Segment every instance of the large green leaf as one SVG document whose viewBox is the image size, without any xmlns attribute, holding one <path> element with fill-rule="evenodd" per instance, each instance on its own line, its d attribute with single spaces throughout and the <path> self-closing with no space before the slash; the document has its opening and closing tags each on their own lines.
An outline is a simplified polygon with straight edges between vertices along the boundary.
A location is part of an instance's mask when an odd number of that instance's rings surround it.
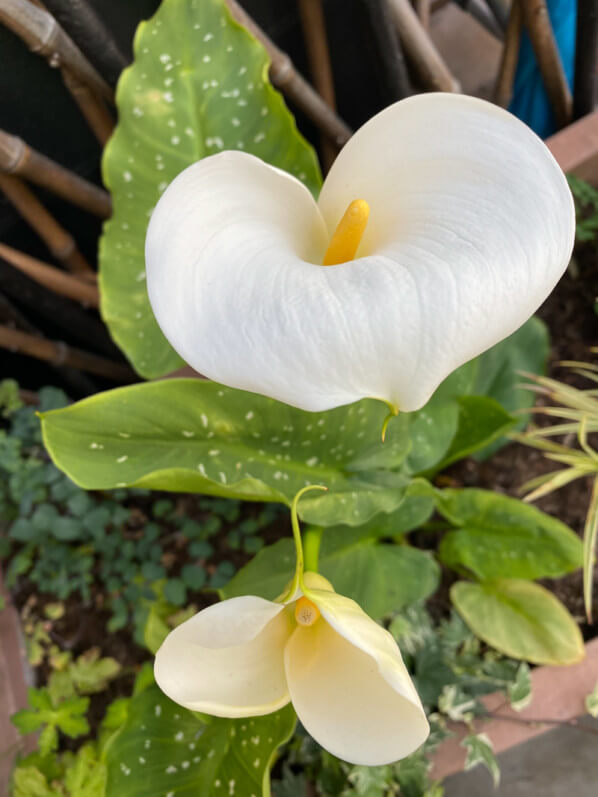
<svg viewBox="0 0 598 797">
<path fill-rule="evenodd" d="M 476 635 L 506 655 L 538 664 L 567 665 L 580 661 L 585 655 L 583 640 L 579 627 L 561 602 L 549 591 L 532 582 L 516 579 L 503 579 L 485 583 L 458 582 L 451 587 L 451 598 L 458 611 Z"/>
<path fill-rule="evenodd" d="M 269 797 L 269 773 L 278 747 L 290 738 L 295 725 L 295 715 L 291 706 L 266 716 L 237 720 L 206 717 L 201 718 L 167 699 L 156 685 L 151 685 L 128 701 L 127 717 L 122 727 L 112 738 L 105 755 L 108 771 L 107 794 L 122 797 L 164 797 L 168 795 L 195 797 L 219 797 L 223 795 L 238 795 L 242 797 Z"/>
<path fill-rule="evenodd" d="M 533 392 L 522 387 L 521 372 L 543 374 L 545 370 L 550 348 L 550 338 L 546 325 L 538 318 L 532 317 L 518 330 L 510 336 L 487 351 L 479 358 L 476 379 L 472 391 L 475 395 L 485 395 L 493 398 L 511 413 L 518 412 L 519 421 L 517 427 L 522 428 L 527 422 L 529 416 L 519 412 L 533 406 L 535 397 Z M 480 458 L 485 458 L 497 450 L 505 441 L 496 440 L 475 455 Z"/>
<path fill-rule="evenodd" d="M 165 188 L 179 172 L 199 159 L 223 150 L 244 150 L 299 177 L 314 193 L 319 190 L 321 179 L 314 152 L 296 130 L 294 119 L 267 79 L 269 60 L 264 48 L 233 20 L 223 0 L 164 0 L 153 18 L 140 24 L 134 40 L 134 64 L 123 72 L 117 88 L 118 125 L 106 148 L 103 160 L 104 181 L 113 196 L 113 217 L 106 223 L 100 246 L 100 278 L 102 314 L 114 338 L 140 374 L 151 379 L 180 367 L 181 360 L 164 338 L 155 321 L 147 297 L 145 281 L 144 242 L 149 215 Z"/>
<path fill-rule="evenodd" d="M 557 578 L 580 567 L 583 559 L 583 545 L 578 536 L 565 525 L 534 507 L 512 498 L 480 489 L 448 489 L 438 493 L 437 509 L 459 529 L 446 534 L 441 542 L 439 554 L 443 562 L 453 568 L 465 567 L 481 579 L 510 578 Z"/>
<path fill-rule="evenodd" d="M 405 468 L 412 473 L 435 471 L 467 455 L 486 456 L 506 442 L 502 435 L 514 422 L 506 413 L 500 414 L 491 399 L 509 413 L 531 407 L 533 403 L 533 393 L 518 386 L 521 381 L 520 371 L 540 373 L 544 370 L 549 348 L 549 338 L 545 325 L 538 318 L 531 318 L 519 330 L 478 357 L 457 369 L 443 382 L 423 409 L 410 415 L 412 446 Z M 519 425 L 523 425 L 527 419 L 522 415 Z M 486 405 L 479 397 L 489 397 Z"/>
<path fill-rule="evenodd" d="M 458 410 L 456 431 L 449 447 L 442 459 L 433 469 L 440 470 L 452 463 L 469 455 L 490 444 L 503 434 L 514 425 L 515 419 L 494 399 L 484 396 L 464 395 L 457 400 Z"/>
<path fill-rule="evenodd" d="M 340 523 L 359 525 L 380 512 L 391 512 L 401 504 L 408 479 L 398 474 L 381 470 L 354 471 L 358 465 L 370 468 L 399 467 L 410 446 L 407 416 L 398 416 L 389 426 L 385 444 L 379 437 L 387 409 L 383 403 L 371 399 L 323 413 L 308 413 L 255 394 L 231 389 L 203 380 L 181 379 L 134 385 L 94 396 L 62 410 L 42 414 L 42 429 L 47 449 L 57 465 L 79 485 L 91 490 L 130 486 L 210 494 L 253 500 L 290 502 L 299 489 L 310 483 L 328 486 L 329 492 L 307 494 L 298 506 L 302 519 L 325 526 Z"/>
<path fill-rule="evenodd" d="M 410 604 L 426 598 L 436 590 L 440 571 L 432 556 L 418 549 L 403 545 L 379 543 L 375 536 L 375 521 L 369 534 L 364 528 L 335 527 L 324 531 L 319 560 L 319 572 L 331 581 L 336 591 L 353 599 L 372 617 L 377 620 Z M 281 593 L 293 574 L 295 555 L 291 539 L 283 539 L 261 550 L 221 591 L 223 599 L 251 593 L 272 600 Z"/>
<path fill-rule="evenodd" d="M 459 408 L 457 399 L 471 390 L 477 371 L 477 360 L 472 360 L 453 372 L 439 387 L 423 409 L 409 415 L 412 447 L 405 464 L 406 470 L 411 473 L 420 473 L 434 468 L 446 454 L 457 432 L 459 421 Z"/>
</svg>

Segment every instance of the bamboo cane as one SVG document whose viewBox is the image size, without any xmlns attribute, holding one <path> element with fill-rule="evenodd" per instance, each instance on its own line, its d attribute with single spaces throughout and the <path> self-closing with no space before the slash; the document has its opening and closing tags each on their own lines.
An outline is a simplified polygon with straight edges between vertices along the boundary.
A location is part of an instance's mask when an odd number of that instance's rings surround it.
<svg viewBox="0 0 598 797">
<path fill-rule="evenodd" d="M 300 17 L 306 49 L 312 80 L 317 91 L 330 108 L 335 109 L 335 92 L 326 32 L 325 20 L 321 0 L 298 0 Z M 338 147 L 322 132 L 321 137 L 321 151 L 324 170 L 328 171 L 338 152 Z"/>
<path fill-rule="evenodd" d="M 0 293 L 0 323 L 7 325 L 11 328 L 16 328 L 33 336 L 37 336 L 41 335 L 40 331 L 9 301 L 7 297 Z M 88 376 L 77 370 L 69 368 L 61 368 L 60 375 L 67 385 L 69 390 L 85 395 L 97 392 L 98 387 Z"/>
<path fill-rule="evenodd" d="M 115 124 L 114 120 L 101 98 L 64 66 L 61 71 L 64 84 L 78 106 L 80 111 L 92 132 L 101 145 L 105 146 L 113 131 Z M 42 0 L 30 0 L 28 1 L 44 11 L 48 11 Z"/>
<path fill-rule="evenodd" d="M 411 88 L 401 44 L 396 29 L 393 24 L 393 18 L 387 0 L 362 0 L 362 5 L 367 18 L 369 28 L 373 39 L 376 52 L 379 55 L 383 72 L 383 77 L 388 93 L 388 102 L 394 102 L 407 96 L 411 93 Z"/>
<path fill-rule="evenodd" d="M 32 51 L 46 57 L 51 67 L 66 67 L 97 93 L 109 101 L 113 101 L 113 92 L 111 88 L 91 65 L 72 40 L 50 14 L 27 0 L 0 0 L 0 21 L 26 42 Z"/>
<path fill-rule="evenodd" d="M 115 123 L 113 118 L 101 99 L 72 73 L 66 69 L 61 69 L 62 77 L 66 87 L 77 104 L 79 109 L 96 138 L 103 147 L 114 131 Z"/>
<path fill-rule="evenodd" d="M 485 0 L 490 9 L 494 17 L 502 30 L 506 31 L 510 14 L 509 8 L 507 0 Z M 511 7 L 513 1 L 511 0 Z"/>
<path fill-rule="evenodd" d="M 55 258 L 64 263 L 72 272 L 77 273 L 94 272 L 79 251 L 72 236 L 67 232 L 45 208 L 33 193 L 19 178 L 4 174 L 0 172 L 0 189 L 8 198 L 20 214 L 35 231 L 44 242 Z"/>
<path fill-rule="evenodd" d="M 575 118 L 579 118 L 593 111 L 596 105 L 598 42 L 598 6 L 595 0 L 578 0 L 577 15 L 576 61 L 575 70 L 574 101 L 573 113 Z"/>
<path fill-rule="evenodd" d="M 496 38 L 502 41 L 504 37 L 504 28 L 501 27 L 494 15 L 483 0 L 454 0 L 454 2 L 462 8 L 465 12 L 470 14 L 484 29 Z"/>
<path fill-rule="evenodd" d="M 232 16 L 263 44 L 271 60 L 269 75 L 273 85 L 279 89 L 293 102 L 340 148 L 351 137 L 351 130 L 327 104 L 314 89 L 297 71 L 288 55 L 278 48 L 275 44 L 235 0 L 225 0 Z"/>
<path fill-rule="evenodd" d="M 428 31 L 430 23 L 431 11 L 431 4 L 430 0 L 415 0 L 414 7 L 419 18 L 425 30 Z"/>
<path fill-rule="evenodd" d="M 511 101 L 520 45 L 522 26 L 521 6 L 518 0 L 513 0 L 506 32 L 499 71 L 494 91 L 494 102 L 502 107 L 507 108 Z"/>
<path fill-rule="evenodd" d="M 453 76 L 426 31 L 408 0 L 388 0 L 400 38 L 408 58 L 413 64 L 421 79 L 428 88 L 441 91 L 460 92 L 460 84 Z"/>
<path fill-rule="evenodd" d="M 117 361 L 120 359 L 119 351 L 111 339 L 104 324 L 98 319 L 96 314 L 83 307 L 77 302 L 53 292 L 0 256 L 0 291 L 18 303 L 19 307 L 32 314 L 40 324 L 45 323 L 51 331 L 50 336 L 66 336 L 73 345 L 78 345 L 85 349 Z"/>
<path fill-rule="evenodd" d="M 128 62 L 118 47 L 111 34 L 93 8 L 86 0 L 44 0 L 44 4 L 70 37 L 104 77 L 110 85 L 114 86 L 122 70 L 126 67 Z"/>
<path fill-rule="evenodd" d="M 572 114 L 572 98 L 554 37 L 545 0 L 520 0 L 522 11 L 523 21 L 527 29 L 547 93 L 554 111 L 558 125 L 562 127 L 570 122 Z"/>
<path fill-rule="evenodd" d="M 111 201 L 108 193 L 97 187 L 28 146 L 23 140 L 0 129 L 0 170 L 29 180 L 104 219 L 109 217 L 111 212 Z"/>
<path fill-rule="evenodd" d="M 54 267 L 15 249 L 0 243 L 0 257 L 40 284 L 61 295 L 79 302 L 83 305 L 95 308 L 99 308 L 99 294 L 96 286 L 65 273 Z"/>
<path fill-rule="evenodd" d="M 75 368 L 104 377 L 117 382 L 132 382 L 137 378 L 127 365 L 117 363 L 70 346 L 61 341 L 54 341 L 19 331 L 4 325 L 0 325 L 0 347 L 7 349 L 16 353 L 25 354 L 50 363 L 58 367 L 65 366 Z"/>
</svg>

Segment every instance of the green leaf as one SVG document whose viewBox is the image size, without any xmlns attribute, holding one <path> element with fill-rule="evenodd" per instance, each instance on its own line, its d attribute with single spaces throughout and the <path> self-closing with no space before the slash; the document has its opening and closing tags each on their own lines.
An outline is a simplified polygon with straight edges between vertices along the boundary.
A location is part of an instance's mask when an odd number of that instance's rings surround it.
<svg viewBox="0 0 598 797">
<path fill-rule="evenodd" d="M 17 766 L 12 774 L 11 793 L 12 797 L 62 797 L 62 792 L 51 788 L 44 774 L 36 766 Z"/>
<path fill-rule="evenodd" d="M 438 566 L 432 556 L 420 550 L 403 545 L 381 544 L 361 528 L 340 527 L 326 529 L 322 538 L 318 571 L 331 582 L 337 592 L 353 599 L 372 617 L 377 620 L 414 602 L 425 599 L 437 589 L 439 574 Z M 223 599 L 251 593 L 272 600 L 282 593 L 285 586 L 292 578 L 294 567 L 294 548 L 291 539 L 283 539 L 261 550 L 220 592 Z"/>
<path fill-rule="evenodd" d="M 86 744 L 80 748 L 74 760 L 69 766 L 65 773 L 64 782 L 69 797 L 105 797 L 106 791 L 107 770 L 105 764 L 98 759 L 94 744 Z"/>
<path fill-rule="evenodd" d="M 583 659 L 585 653 L 582 635 L 577 624 L 563 605 L 552 593 L 534 583 L 517 579 L 503 579 L 479 584 L 460 581 L 451 587 L 451 598 L 455 606 L 474 633 L 487 643 L 508 656 L 538 664 L 562 665 L 573 664 Z"/>
<path fill-rule="evenodd" d="M 591 716 L 595 718 L 598 717 L 598 682 L 597 682 L 592 692 L 586 696 L 585 703 L 586 709 Z"/>
<path fill-rule="evenodd" d="M 583 546 L 577 535 L 561 522 L 522 501 L 481 489 L 470 488 L 466 489 L 447 489 L 438 492 L 437 510 L 460 529 L 444 534 L 439 550 L 441 561 L 453 568 L 466 568 L 482 580 L 498 578 L 523 578 L 530 579 L 559 577 L 580 567 L 583 559 Z"/>
<path fill-rule="evenodd" d="M 159 610 L 158 601 L 150 607 L 146 622 L 143 628 L 143 641 L 148 650 L 153 654 L 155 654 L 168 634 L 170 630 L 162 614 Z"/>
<path fill-rule="evenodd" d="M 457 400 L 458 408 L 457 430 L 448 450 L 440 462 L 435 466 L 434 470 L 440 470 L 452 463 L 469 455 L 490 444 L 503 434 L 515 424 L 515 419 L 505 411 L 501 405 L 492 398 L 481 396 L 462 396 Z"/>
<path fill-rule="evenodd" d="M 464 766 L 465 772 L 480 764 L 484 765 L 488 770 L 492 777 L 494 787 L 497 788 L 500 781 L 500 772 L 498 764 L 492 749 L 492 745 L 488 737 L 485 734 L 481 733 L 476 735 L 468 735 L 461 741 L 461 746 L 465 748 L 467 752 Z"/>
<path fill-rule="evenodd" d="M 507 689 L 508 696 L 512 708 L 517 711 L 521 711 L 528 706 L 532 698 L 532 688 L 530 668 L 526 662 L 522 662 L 519 666 L 516 673 L 515 680 L 509 683 Z"/>
<path fill-rule="evenodd" d="M 58 707 L 56 711 L 55 724 L 63 733 L 72 738 L 76 738 L 89 732 L 89 726 L 87 720 L 83 715 L 87 712 L 89 705 L 89 698 L 85 697 L 74 697 L 62 702 Z"/>
<path fill-rule="evenodd" d="M 546 325 L 538 318 L 532 317 L 517 331 L 490 349 L 478 358 L 477 376 L 472 390 L 473 394 L 489 396 L 501 404 L 510 413 L 532 408 L 534 401 L 534 393 L 521 387 L 521 371 L 540 374 L 544 373 L 550 349 L 550 338 Z M 485 458 L 498 449 L 505 441 L 497 440 L 476 455 L 480 458 Z M 529 414 L 518 415 L 519 421 L 516 428 L 522 428 L 526 425 Z"/>
<path fill-rule="evenodd" d="M 234 390 L 200 379 L 174 379 L 132 386 L 96 395 L 64 409 L 41 415 L 44 440 L 51 457 L 77 484 L 88 489 L 106 489 L 127 486 L 200 493 L 253 500 L 276 501 L 289 505 L 297 491 L 307 484 L 324 484 L 330 492 L 305 495 L 298 507 L 302 519 L 320 525 L 346 524 L 359 525 L 380 512 L 392 512 L 401 504 L 408 478 L 385 470 L 354 472 L 357 461 L 380 468 L 399 467 L 410 447 L 407 416 L 399 416 L 389 426 L 385 444 L 379 438 L 387 409 L 381 401 L 367 400 L 322 413 L 308 413 L 255 394 Z"/>
<path fill-rule="evenodd" d="M 459 419 L 459 408 L 457 399 L 471 390 L 477 370 L 477 360 L 472 360 L 453 372 L 439 387 L 423 409 L 409 415 L 409 430 L 412 446 L 405 464 L 406 470 L 411 473 L 421 473 L 434 468 L 447 452 L 457 432 Z"/>
<path fill-rule="evenodd" d="M 260 717 L 235 720 L 207 717 L 203 719 L 170 701 L 155 685 L 147 688 L 129 701 L 127 718 L 120 732 L 112 739 L 105 756 L 108 772 L 107 793 L 125 797 L 163 797 L 168 794 L 208 797 L 232 794 L 247 797 L 269 795 L 269 772 L 278 747 L 290 738 L 295 725 L 295 715 L 290 705 L 275 713 Z"/>
<path fill-rule="evenodd" d="M 103 178 L 113 197 L 113 215 L 105 226 L 99 249 L 102 314 L 113 336 L 138 372 L 146 378 L 154 378 L 180 367 L 182 361 L 165 340 L 152 314 L 145 287 L 144 238 L 150 214 L 166 186 L 184 169 L 201 158 L 225 150 L 243 150 L 297 176 L 316 194 L 322 182 L 314 151 L 300 135 L 280 95 L 268 82 L 269 59 L 262 45 L 232 19 L 223 0 L 164 0 L 153 18 L 139 25 L 134 42 L 134 64 L 123 72 L 117 87 L 118 125 L 104 152 Z"/>
</svg>

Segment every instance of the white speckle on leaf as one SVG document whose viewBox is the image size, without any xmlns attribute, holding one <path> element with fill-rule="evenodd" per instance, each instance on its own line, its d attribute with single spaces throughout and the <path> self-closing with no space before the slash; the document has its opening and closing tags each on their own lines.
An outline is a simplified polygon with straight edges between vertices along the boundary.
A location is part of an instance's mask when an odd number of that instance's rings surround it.
<svg viewBox="0 0 598 797">
<path fill-rule="evenodd" d="M 128 460 L 128 455 L 122 455 L 122 456 L 117 458 L 116 461 L 118 463 L 123 463 Z"/>
<path fill-rule="evenodd" d="M 130 182 L 133 179 L 132 176 L 131 172 L 127 170 L 128 171 L 123 172 L 123 178 L 126 182 Z"/>
<path fill-rule="evenodd" d="M 250 420 L 254 417 L 254 415 L 253 411 L 246 412 L 245 419 L 249 421 Z"/>
<path fill-rule="evenodd" d="M 314 456 L 307 460 L 306 459 L 306 464 L 311 467 L 317 465 L 319 460 L 318 457 Z"/>
</svg>

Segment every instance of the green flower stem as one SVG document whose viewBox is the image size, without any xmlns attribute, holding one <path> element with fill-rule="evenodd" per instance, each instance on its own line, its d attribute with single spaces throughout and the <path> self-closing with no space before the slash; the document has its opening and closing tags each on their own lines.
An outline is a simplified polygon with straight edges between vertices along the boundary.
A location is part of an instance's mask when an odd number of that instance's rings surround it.
<svg viewBox="0 0 598 797">
<path fill-rule="evenodd" d="M 280 600 L 286 600 L 299 588 L 304 589 L 303 576 L 305 567 L 303 547 L 297 511 L 298 502 L 305 493 L 314 490 L 327 491 L 328 488 L 322 485 L 310 485 L 300 490 L 295 496 L 291 505 L 291 519 L 293 535 L 296 551 L 296 567 L 294 577 L 286 593 Z"/>
<path fill-rule="evenodd" d="M 303 537 L 304 561 L 306 571 L 313 572 L 318 572 L 318 560 L 321 541 L 323 531 L 323 527 L 319 526 L 309 526 L 304 530 Z"/>
</svg>

